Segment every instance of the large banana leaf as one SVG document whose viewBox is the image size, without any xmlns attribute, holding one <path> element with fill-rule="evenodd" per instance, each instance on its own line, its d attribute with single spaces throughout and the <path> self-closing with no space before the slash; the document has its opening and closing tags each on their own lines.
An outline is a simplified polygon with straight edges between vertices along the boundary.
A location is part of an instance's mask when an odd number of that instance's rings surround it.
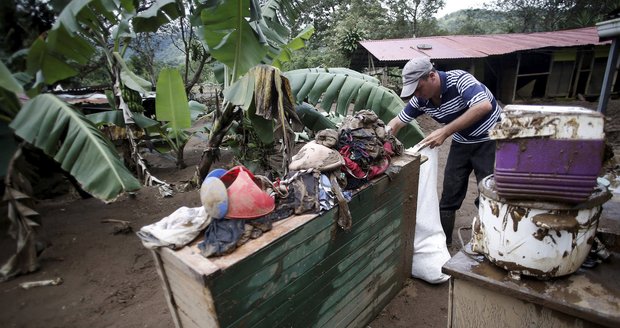
<svg viewBox="0 0 620 328">
<path fill-rule="evenodd" d="M 23 92 L 23 88 L 21 84 L 14 78 L 12 74 L 2 61 L 0 61 L 0 87 L 15 93 L 19 93 Z"/>
<path fill-rule="evenodd" d="M 141 187 L 140 183 L 127 169 L 119 158 L 113 146 L 89 120 L 53 95 L 43 94 L 34 98 L 26 103 L 10 125 L 18 136 L 40 149 L 55 160 L 80 183 L 83 189 L 94 196 L 107 202 L 112 201 L 124 192 L 135 191 Z"/>
<path fill-rule="evenodd" d="M 277 51 L 270 51 L 270 54 L 275 53 L 274 57 L 271 61 L 271 65 L 275 67 L 282 68 L 283 63 L 290 61 L 292 56 L 293 51 L 301 49 L 305 47 L 306 43 L 314 33 L 315 30 L 313 26 L 308 26 L 303 30 L 294 38 L 290 40 L 287 44 L 282 44 Z"/>
<path fill-rule="evenodd" d="M 187 97 L 184 88 L 183 82 L 178 70 L 171 68 L 166 68 L 161 71 L 157 82 L 156 95 L 156 116 L 159 121 L 165 121 L 170 122 L 170 125 L 173 130 L 181 130 L 191 127 L 191 121 L 189 107 Z"/>
<path fill-rule="evenodd" d="M 121 79 L 124 85 L 129 88 L 136 91 L 140 92 L 142 94 L 146 94 L 151 87 L 151 83 L 135 74 L 127 66 L 123 58 L 118 52 L 114 52 L 113 54 L 116 60 L 121 66 Z"/>
<path fill-rule="evenodd" d="M 74 68 L 52 51 L 48 47 L 47 43 L 41 39 L 37 39 L 29 49 L 27 60 L 28 73 L 34 76 L 36 75 L 37 79 L 35 84 L 38 85 L 42 83 L 47 84 L 52 84 L 57 81 L 71 77 L 77 74 L 77 72 Z"/>
<path fill-rule="evenodd" d="M 9 122 L 17 114 L 20 109 L 21 105 L 15 94 L 20 94 L 24 92 L 22 85 L 19 82 L 11 73 L 1 60 L 0 62 L 0 121 Z"/>
<path fill-rule="evenodd" d="M 404 108 L 405 104 L 398 95 L 391 90 L 380 85 L 377 79 L 348 69 L 333 69 L 304 69 L 285 72 L 284 75 L 289 79 L 292 91 L 297 103 L 306 101 L 313 105 L 320 103 L 320 108 L 330 113 L 335 102 L 335 112 L 341 115 L 347 115 L 350 109 L 350 105 L 354 104 L 353 110 L 369 109 L 376 113 L 378 117 L 386 123 L 396 116 Z M 423 139 L 424 135 L 416 121 L 413 122 L 399 132 L 397 136 L 406 147 L 411 147 Z"/>
<path fill-rule="evenodd" d="M 293 24 L 298 14 L 298 10 L 292 1 L 284 0 L 228 0 L 226 1 L 206 1 L 197 3 L 197 10 L 200 14 L 200 19 L 192 19 L 193 24 L 200 25 L 199 29 L 202 42 L 212 55 L 229 69 L 227 78 L 231 78 L 230 83 L 224 83 L 228 86 L 255 66 L 261 63 L 265 63 L 280 68 L 284 62 L 289 61 L 293 51 L 304 47 L 306 42 L 314 32 L 314 28 L 310 25 L 291 40 L 289 25 Z"/>
<path fill-rule="evenodd" d="M 287 0 L 268 0 L 261 6 L 261 16 L 256 27 L 265 37 L 269 46 L 267 57 L 262 61 L 270 64 L 275 67 L 281 68 L 283 62 L 289 61 L 292 51 L 299 49 L 305 46 L 305 42 L 309 39 L 314 32 L 314 27 L 308 26 L 293 39 L 290 36 L 291 32 L 287 26 L 293 25 L 298 15 L 298 11 L 294 6 L 294 2 Z"/>
<path fill-rule="evenodd" d="M 253 0 L 230 0 L 228 1 L 214 1 L 211 5 L 204 7 L 201 12 L 202 30 L 202 37 L 206 42 L 212 56 L 216 59 L 232 69 L 232 77 L 233 81 L 247 72 L 253 67 L 259 64 L 267 52 L 267 46 L 250 24 L 252 16 L 258 15 L 250 10 L 251 1 L 255 12 L 258 8 Z"/>
<path fill-rule="evenodd" d="M 80 21 L 90 21 L 89 28 L 101 30 L 98 14 L 103 14 L 107 10 L 99 10 L 99 13 L 93 12 L 93 9 L 102 8 L 106 8 L 99 1 L 93 0 L 77 0 L 69 3 L 62 11 L 48 34 L 46 41 L 50 50 L 54 52 L 62 54 L 67 59 L 76 61 L 82 64 L 86 63 L 94 53 L 95 49 L 80 33 L 82 29 Z M 115 16 L 108 14 L 106 18 L 115 20 Z"/>
<path fill-rule="evenodd" d="M 156 95 L 156 116 L 158 121 L 167 121 L 166 127 L 168 135 L 177 146 L 174 148 L 182 152 L 183 146 L 191 136 L 184 130 L 191 127 L 191 120 L 189 106 L 182 79 L 178 70 L 171 68 L 166 68 L 161 71 L 157 82 Z"/>
</svg>

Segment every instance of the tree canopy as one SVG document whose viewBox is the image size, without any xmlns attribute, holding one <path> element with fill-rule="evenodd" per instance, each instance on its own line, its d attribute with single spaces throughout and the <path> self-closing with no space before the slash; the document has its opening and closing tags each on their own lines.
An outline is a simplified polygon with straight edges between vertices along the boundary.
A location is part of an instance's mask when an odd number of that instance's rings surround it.
<svg viewBox="0 0 620 328">
<path fill-rule="evenodd" d="M 496 0 L 491 2 L 490 8 L 501 12 L 508 13 L 508 22 L 505 32 L 534 32 L 549 31 L 581 27 L 592 26 L 597 22 L 604 20 L 604 17 L 613 10 L 620 8 L 620 3 L 616 0 Z"/>
</svg>

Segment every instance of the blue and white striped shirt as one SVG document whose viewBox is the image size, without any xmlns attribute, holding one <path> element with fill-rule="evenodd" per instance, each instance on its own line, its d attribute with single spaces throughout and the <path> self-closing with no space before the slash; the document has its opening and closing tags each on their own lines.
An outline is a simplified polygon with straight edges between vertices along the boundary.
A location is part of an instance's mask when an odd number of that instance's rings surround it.
<svg viewBox="0 0 620 328">
<path fill-rule="evenodd" d="M 424 99 L 413 96 L 406 106 L 398 116 L 401 121 L 405 123 L 409 123 L 415 118 L 426 113 L 439 123 L 447 124 L 455 120 L 467 110 L 478 103 L 487 100 L 492 104 L 492 111 L 479 121 L 468 127 L 453 134 L 453 141 L 461 143 L 476 143 L 489 140 L 488 132 L 500 118 L 501 108 L 498 104 L 495 98 L 485 85 L 481 83 L 470 74 L 462 70 L 452 70 L 447 72 L 437 71 L 440 77 L 441 83 L 441 103 L 439 107 L 436 107 L 431 100 Z"/>
</svg>

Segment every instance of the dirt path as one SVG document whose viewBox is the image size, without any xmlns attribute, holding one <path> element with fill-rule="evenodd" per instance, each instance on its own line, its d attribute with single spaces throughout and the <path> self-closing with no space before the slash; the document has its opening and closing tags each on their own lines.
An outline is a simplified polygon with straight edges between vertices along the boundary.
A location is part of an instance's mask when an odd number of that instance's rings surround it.
<svg viewBox="0 0 620 328">
<path fill-rule="evenodd" d="M 115 234 L 114 224 L 101 222 L 107 219 L 129 220 L 134 231 L 145 225 L 155 222 L 182 206 L 200 206 L 198 191 L 178 193 L 172 198 L 162 198 L 155 188 L 143 188 L 135 198 L 122 197 L 119 201 L 107 205 L 95 199 L 82 200 L 70 195 L 62 198 L 42 201 L 35 207 L 42 215 L 44 231 L 51 244 L 43 253 L 41 259 L 41 269 L 37 272 L 0 284 L 0 327 L 172 327 L 173 325 L 151 255 L 142 245 L 133 232 Z M 430 285 L 412 278 L 406 286 L 369 326 L 374 328 L 381 327 L 445 327 L 447 322 L 448 284 Z M 185 156 L 189 167 L 178 172 L 170 161 L 153 161 L 153 174 L 177 185 L 190 178 L 201 154 L 201 142 L 194 137 L 186 149 Z M 472 178 L 466 200 L 457 214 L 456 227 L 467 226 L 476 212 L 473 202 L 477 192 Z M 63 283 L 58 286 L 42 287 L 25 290 L 18 286 L 23 282 L 58 278 L 63 278 Z M 0 237 L 0 259 L 2 263 L 14 252 L 15 242 L 3 233 Z M 438 188 L 441 189 L 445 159 L 449 143 L 441 146 Z M 420 119 L 421 124 L 426 132 L 437 127 L 430 119 Z M 616 101 L 614 111 L 618 112 L 620 101 Z M 596 104 L 588 103 L 588 108 L 595 108 Z M 3 232 L 7 225 L 0 225 Z M 0 208 L 4 216 L 6 208 Z"/>
</svg>

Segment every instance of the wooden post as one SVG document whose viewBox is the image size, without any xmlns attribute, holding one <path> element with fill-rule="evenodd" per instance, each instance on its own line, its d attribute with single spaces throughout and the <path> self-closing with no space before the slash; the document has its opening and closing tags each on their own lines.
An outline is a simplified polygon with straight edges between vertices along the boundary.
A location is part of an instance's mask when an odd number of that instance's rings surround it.
<svg viewBox="0 0 620 328">
<path fill-rule="evenodd" d="M 167 275 L 166 275 L 163 263 L 159 254 L 157 251 L 151 251 L 154 258 L 157 271 L 161 279 L 165 297 L 172 315 L 173 322 L 177 328 L 183 328 L 179 318 L 178 311 L 170 286 Z"/>
</svg>

